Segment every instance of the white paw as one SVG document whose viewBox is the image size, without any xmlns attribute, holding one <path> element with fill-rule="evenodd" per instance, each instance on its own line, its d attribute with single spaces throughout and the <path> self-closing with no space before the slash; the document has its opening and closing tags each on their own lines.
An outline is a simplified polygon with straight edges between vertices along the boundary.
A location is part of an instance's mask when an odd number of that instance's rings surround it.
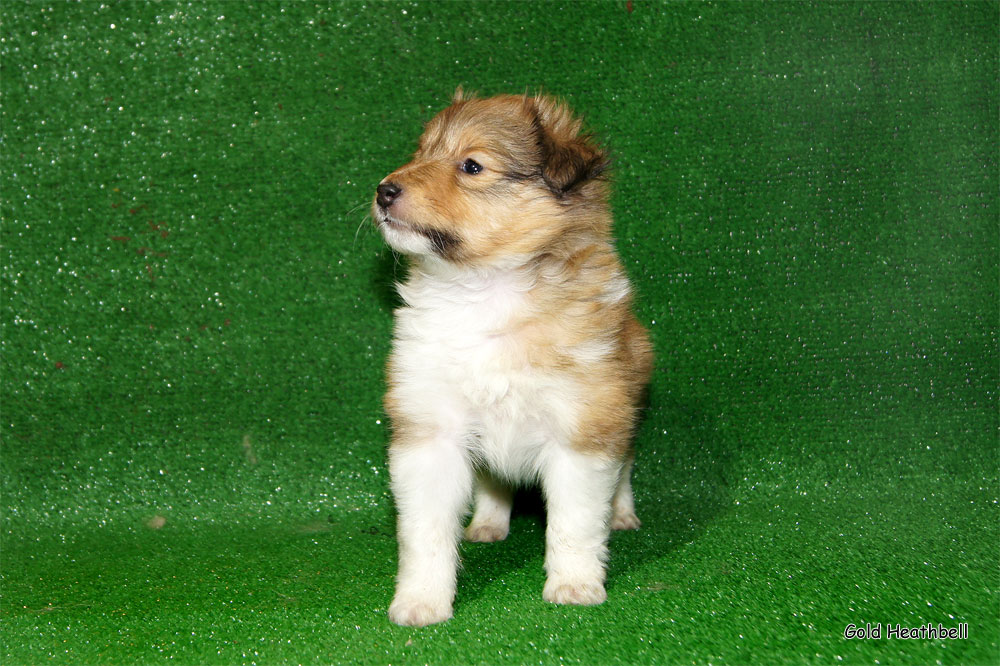
<svg viewBox="0 0 1000 666">
<path fill-rule="evenodd" d="M 603 603 L 608 598 L 604 587 L 600 582 L 588 583 L 574 583 L 554 581 L 550 579 L 546 583 L 543 592 L 543 598 L 549 602 L 559 604 L 586 605 L 595 605 Z"/>
<path fill-rule="evenodd" d="M 485 543 L 501 541 L 507 537 L 509 529 L 507 526 L 500 526 L 488 524 L 483 524 L 471 523 L 465 530 L 465 540 L 472 542 L 481 542 Z"/>
<path fill-rule="evenodd" d="M 397 625 L 419 627 L 446 621 L 452 617 L 452 608 L 450 603 L 431 603 L 414 599 L 404 599 L 397 596 L 390 605 L 388 613 L 390 620 Z"/>
<path fill-rule="evenodd" d="M 616 509 L 611 521 L 611 530 L 632 530 L 637 529 L 641 526 L 641 522 L 638 518 L 634 511 L 620 511 Z"/>
</svg>

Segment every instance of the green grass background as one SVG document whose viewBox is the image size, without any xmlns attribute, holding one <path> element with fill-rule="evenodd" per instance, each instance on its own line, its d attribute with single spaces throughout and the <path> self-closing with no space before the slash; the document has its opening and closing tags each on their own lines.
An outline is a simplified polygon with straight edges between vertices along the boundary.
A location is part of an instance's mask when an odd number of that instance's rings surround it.
<svg viewBox="0 0 1000 666">
<path fill-rule="evenodd" d="M 998 531 L 998 3 L 952 3 L 423 3 L 0 3 L 0 122 L 2 230 L 2 501 L 0 661 L 5 664 L 557 663 L 706 663 L 1000 664 L 1000 535 Z M 637 314 L 652 332 L 658 358 L 633 476 L 642 531 L 613 535 L 607 603 L 595 608 L 556 607 L 541 600 L 544 520 L 537 496 L 525 495 L 506 543 L 465 545 L 454 620 L 423 630 L 397 628 L 386 620 L 395 567 L 394 516 L 383 458 L 389 427 L 380 405 L 399 266 L 365 219 L 375 184 L 413 151 L 421 128 L 459 84 L 486 94 L 543 90 L 564 97 L 612 149 L 616 160 L 614 205 L 619 248 L 637 291 Z M 968 640 L 845 640 L 847 624 L 968 624 Z"/>
</svg>

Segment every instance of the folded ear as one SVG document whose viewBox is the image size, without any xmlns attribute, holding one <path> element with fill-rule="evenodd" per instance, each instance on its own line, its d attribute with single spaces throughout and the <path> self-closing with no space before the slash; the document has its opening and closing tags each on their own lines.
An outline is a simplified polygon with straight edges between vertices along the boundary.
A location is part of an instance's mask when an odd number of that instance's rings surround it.
<svg viewBox="0 0 1000 666">
<path fill-rule="evenodd" d="M 542 177 L 548 188 L 559 197 L 565 196 L 590 181 L 599 178 L 609 167 L 608 155 L 597 145 L 589 134 L 581 133 L 581 124 L 565 106 L 546 98 L 535 97 L 532 104 L 534 129 L 539 149 Z"/>
<path fill-rule="evenodd" d="M 607 169 L 609 165 L 606 155 L 585 139 L 578 138 L 564 143 L 549 141 L 543 153 L 542 176 L 551 191 L 560 196 L 570 193 L 589 181 L 599 178 Z"/>
</svg>

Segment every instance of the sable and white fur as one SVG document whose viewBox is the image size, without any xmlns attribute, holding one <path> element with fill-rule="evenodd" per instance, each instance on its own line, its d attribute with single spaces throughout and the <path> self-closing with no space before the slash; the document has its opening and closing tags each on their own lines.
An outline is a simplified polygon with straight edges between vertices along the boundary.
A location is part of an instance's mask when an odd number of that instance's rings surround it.
<svg viewBox="0 0 1000 666">
<path fill-rule="evenodd" d="M 645 331 L 632 314 L 630 286 L 612 244 L 605 155 L 564 105 L 544 96 L 466 97 L 459 89 L 451 105 L 428 123 L 413 159 L 380 183 L 372 215 L 391 248 L 410 256 L 409 277 L 397 287 L 405 304 L 398 309 L 385 406 L 394 426 L 388 464 L 398 513 L 399 573 L 389 615 L 393 623 L 422 626 L 451 618 L 462 520 L 472 500 L 476 507 L 464 534 L 471 541 L 499 541 L 508 535 L 513 485 L 528 482 L 542 485 L 547 511 L 544 599 L 555 603 L 598 604 L 606 599 L 604 586 L 609 530 L 638 528 L 630 483 L 632 430 L 653 359 Z"/>
</svg>

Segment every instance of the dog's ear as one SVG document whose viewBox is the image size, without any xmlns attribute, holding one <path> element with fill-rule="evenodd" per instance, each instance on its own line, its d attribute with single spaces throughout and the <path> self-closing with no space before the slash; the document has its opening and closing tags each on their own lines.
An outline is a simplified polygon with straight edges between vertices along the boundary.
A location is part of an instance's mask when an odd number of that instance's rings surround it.
<svg viewBox="0 0 1000 666">
<path fill-rule="evenodd" d="M 568 108 L 548 98 L 537 97 L 532 100 L 531 108 L 534 128 L 539 150 L 541 176 L 548 188 L 559 197 L 565 196 L 590 181 L 599 178 L 609 167 L 609 157 L 594 141 L 590 135 L 581 133 L 581 122 L 574 118 Z"/>
<path fill-rule="evenodd" d="M 609 164 L 607 157 L 603 151 L 595 147 L 587 137 L 578 137 L 565 142 L 549 139 L 545 141 L 543 146 L 542 177 L 546 184 L 553 193 L 561 197 L 574 191 L 586 183 L 600 177 L 607 171 Z"/>
</svg>

